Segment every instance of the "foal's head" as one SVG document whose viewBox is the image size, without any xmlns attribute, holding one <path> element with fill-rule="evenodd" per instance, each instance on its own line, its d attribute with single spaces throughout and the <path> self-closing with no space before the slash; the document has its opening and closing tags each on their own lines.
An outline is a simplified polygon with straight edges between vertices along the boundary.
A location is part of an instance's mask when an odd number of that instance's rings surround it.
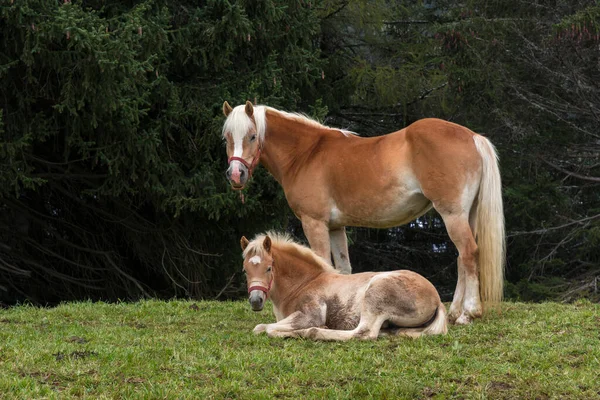
<svg viewBox="0 0 600 400">
<path fill-rule="evenodd" d="M 246 275 L 249 297 L 249 301 L 254 311 L 258 311 L 262 310 L 265 301 L 271 288 L 273 280 L 273 258 L 271 250 L 271 237 L 265 236 L 260 246 L 253 246 L 248 249 L 249 241 L 243 236 L 240 241 L 244 256 L 243 269 Z"/>
<path fill-rule="evenodd" d="M 242 105 L 232 108 L 226 100 L 223 105 L 223 113 L 227 117 L 223 129 L 223 135 L 227 142 L 227 153 L 229 165 L 226 175 L 233 189 L 238 190 L 243 189 L 254 169 L 257 166 L 260 156 L 261 137 L 264 133 L 264 115 L 255 113 L 255 109 L 251 102 L 247 101 L 245 105 Z"/>
</svg>

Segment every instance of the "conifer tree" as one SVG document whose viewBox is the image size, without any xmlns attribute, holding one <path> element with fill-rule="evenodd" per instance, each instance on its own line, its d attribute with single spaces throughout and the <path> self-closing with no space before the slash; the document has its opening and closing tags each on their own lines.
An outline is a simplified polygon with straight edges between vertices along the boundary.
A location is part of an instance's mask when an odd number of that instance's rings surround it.
<svg viewBox="0 0 600 400">
<path fill-rule="evenodd" d="M 311 105 L 311 83 L 321 78 L 322 65 L 316 45 L 319 28 L 316 10 L 307 2 L 263 0 L 247 1 L 170 2 L 162 0 L 132 1 L 111 0 L 71 1 L 24 0 L 3 3 L 0 9 L 0 144 L 2 220 L 0 226 L 0 300 L 27 299 L 43 302 L 80 297 L 115 299 L 154 295 L 214 296 L 234 293 L 239 280 L 229 280 L 239 268 L 238 238 L 282 223 L 286 210 L 280 191 L 263 170 L 257 172 L 243 206 L 225 181 L 226 160 L 220 132 L 223 120 L 220 110 L 224 99 L 235 105 L 249 99 L 293 110 Z"/>
</svg>

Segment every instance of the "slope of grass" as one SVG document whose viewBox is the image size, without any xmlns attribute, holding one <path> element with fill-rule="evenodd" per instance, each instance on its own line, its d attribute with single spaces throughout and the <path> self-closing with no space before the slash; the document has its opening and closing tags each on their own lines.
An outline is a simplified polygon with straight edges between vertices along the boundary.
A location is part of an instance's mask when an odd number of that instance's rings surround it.
<svg viewBox="0 0 600 400">
<path fill-rule="evenodd" d="M 354 398 L 600 398 L 600 305 L 587 302 L 566 305 L 554 303 L 536 304 L 504 303 L 501 315 L 492 314 L 468 327 L 451 327 L 448 335 L 418 339 L 388 338 L 372 342 L 327 343 L 296 339 L 272 339 L 250 333 L 255 324 L 275 321 L 270 310 L 254 314 L 245 302 L 140 301 L 136 303 L 111 304 L 97 303 L 71 303 L 48 309 L 22 306 L 0 311 L 0 398 L 58 398 L 73 397 L 96 398 Z"/>
</svg>

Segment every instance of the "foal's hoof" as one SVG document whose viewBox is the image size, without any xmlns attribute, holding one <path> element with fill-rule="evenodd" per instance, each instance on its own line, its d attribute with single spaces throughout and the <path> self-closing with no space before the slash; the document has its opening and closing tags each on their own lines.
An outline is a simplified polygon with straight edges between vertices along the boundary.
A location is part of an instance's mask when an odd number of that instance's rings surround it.
<svg viewBox="0 0 600 400">
<path fill-rule="evenodd" d="M 266 330 L 267 325 L 265 324 L 259 324 L 253 329 L 253 333 L 255 334 L 259 334 L 265 332 Z"/>
<path fill-rule="evenodd" d="M 466 314 L 464 312 L 459 318 L 458 317 L 454 323 L 457 325 L 467 325 L 471 323 L 472 322 L 472 318 Z"/>
<path fill-rule="evenodd" d="M 320 330 L 316 327 L 312 327 L 305 330 L 305 337 L 308 338 L 315 340 L 318 339 L 319 331 Z"/>
</svg>

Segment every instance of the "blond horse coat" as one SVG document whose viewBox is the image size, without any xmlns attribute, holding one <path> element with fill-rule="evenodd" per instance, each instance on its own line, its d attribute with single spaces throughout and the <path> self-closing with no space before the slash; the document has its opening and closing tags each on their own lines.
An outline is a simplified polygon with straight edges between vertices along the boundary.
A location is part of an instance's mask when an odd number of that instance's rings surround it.
<svg viewBox="0 0 600 400">
<path fill-rule="evenodd" d="M 344 226 L 359 226 L 385 228 L 404 224 L 422 215 L 433 206 L 444 220 L 450 238 L 458 249 L 458 280 L 449 314 L 450 321 L 467 324 L 482 314 L 482 301 L 494 303 L 502 300 L 505 245 L 504 224 L 500 176 L 495 149 L 487 139 L 462 126 L 437 119 L 423 119 L 395 133 L 371 138 L 362 138 L 341 130 L 327 127 L 300 115 L 287 113 L 265 106 L 253 106 L 250 102 L 232 109 L 226 101 L 222 109 L 227 117 L 223 129 L 229 160 L 227 175 L 234 190 L 243 188 L 259 160 L 282 186 L 290 207 L 302 222 L 303 229 L 311 247 L 316 253 L 331 263 L 331 256 L 335 267 L 344 273 L 351 272 Z"/>
<path fill-rule="evenodd" d="M 267 295 L 272 300 L 277 323 L 256 325 L 254 333 L 266 332 L 270 337 L 303 337 L 324 340 L 375 339 L 383 335 L 402 335 L 412 337 L 447 333 L 446 312 L 435 288 L 427 279 L 416 273 L 404 270 L 376 273 L 363 273 L 351 275 L 342 275 L 309 249 L 293 242 L 288 236 L 270 232 L 268 235 L 259 235 L 251 243 L 243 236 L 241 242 L 244 258 L 243 268 L 246 275 L 250 302 L 254 311 L 262 310 Z"/>
</svg>

